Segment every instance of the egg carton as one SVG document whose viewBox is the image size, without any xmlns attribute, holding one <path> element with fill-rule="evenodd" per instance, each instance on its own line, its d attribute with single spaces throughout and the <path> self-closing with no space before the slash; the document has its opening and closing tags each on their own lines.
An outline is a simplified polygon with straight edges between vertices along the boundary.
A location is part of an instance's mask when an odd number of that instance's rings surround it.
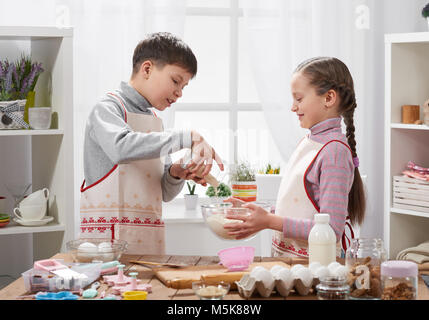
<svg viewBox="0 0 429 320">
<path fill-rule="evenodd" d="M 325 268 L 319 264 L 310 265 L 308 268 L 301 265 L 296 265 L 290 269 L 278 266 L 278 269 L 275 265 L 270 271 L 262 267 L 257 267 L 259 270 L 255 268 L 251 273 L 244 274 L 240 281 L 235 281 L 240 295 L 248 300 L 256 291 L 261 297 L 268 298 L 275 292 L 279 293 L 282 297 L 287 297 L 293 290 L 301 296 L 305 296 L 309 294 L 312 288 L 314 291 L 320 282 L 320 278 L 328 275 L 332 276 L 339 275 L 345 275 L 346 268 L 335 262 Z M 341 266 L 343 268 L 337 268 Z"/>
</svg>

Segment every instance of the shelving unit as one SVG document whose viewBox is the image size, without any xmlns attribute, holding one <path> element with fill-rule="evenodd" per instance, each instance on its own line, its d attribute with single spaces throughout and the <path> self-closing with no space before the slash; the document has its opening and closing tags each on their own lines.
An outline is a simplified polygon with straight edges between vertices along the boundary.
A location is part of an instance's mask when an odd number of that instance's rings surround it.
<svg viewBox="0 0 429 320">
<path fill-rule="evenodd" d="M 30 227 L 20 226 L 13 222 L 4 228 L 0 228 L 0 235 L 7 235 L 27 233 L 33 233 L 33 260 L 48 258 L 59 252 L 64 251 L 66 242 L 73 239 L 75 210 L 74 205 L 74 196 L 75 188 L 74 184 L 73 141 L 73 32 L 72 28 L 62 29 L 54 27 L 0 26 L 0 41 L 29 41 L 31 58 L 35 61 L 41 62 L 45 71 L 39 77 L 36 88 L 35 106 L 52 106 L 52 112 L 58 112 L 58 129 L 44 130 L 0 130 L 0 139 L 9 139 L 15 136 L 29 137 L 31 141 L 31 166 L 32 190 L 35 191 L 47 187 L 50 191 L 48 214 L 55 218 L 52 222 L 44 226 Z M 7 168 L 0 168 L 0 170 L 7 170 Z"/>
<path fill-rule="evenodd" d="M 413 247 L 429 239 L 429 213 L 419 211 L 396 208 L 393 204 L 393 177 L 399 175 L 405 169 L 407 162 L 411 160 L 422 166 L 429 167 L 429 125 L 401 124 L 401 106 L 408 104 L 422 105 L 429 97 L 429 64 L 427 63 L 429 55 L 429 33 L 422 33 L 392 34 L 385 35 L 385 147 L 384 170 L 384 241 L 390 259 L 395 259 L 398 253 L 406 248 Z"/>
</svg>

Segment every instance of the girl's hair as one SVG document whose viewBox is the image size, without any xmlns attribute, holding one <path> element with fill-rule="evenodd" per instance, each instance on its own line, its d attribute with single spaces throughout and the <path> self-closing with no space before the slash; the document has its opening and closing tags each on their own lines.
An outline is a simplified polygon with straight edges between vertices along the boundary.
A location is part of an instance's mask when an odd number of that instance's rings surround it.
<svg viewBox="0 0 429 320">
<path fill-rule="evenodd" d="M 339 109 L 338 110 L 343 119 L 346 126 L 346 136 L 351 149 L 353 158 L 357 157 L 356 148 L 354 119 L 353 119 L 356 106 L 356 101 L 353 80 L 348 68 L 341 60 L 331 57 L 316 57 L 305 61 L 296 68 L 295 73 L 300 72 L 309 79 L 311 85 L 315 88 L 318 95 L 322 95 L 326 93 L 330 90 L 335 90 L 340 99 Z M 352 223 L 361 225 L 364 219 L 366 204 L 362 180 L 358 168 L 355 166 L 354 179 L 349 195 L 348 204 L 349 217 Z"/>
</svg>

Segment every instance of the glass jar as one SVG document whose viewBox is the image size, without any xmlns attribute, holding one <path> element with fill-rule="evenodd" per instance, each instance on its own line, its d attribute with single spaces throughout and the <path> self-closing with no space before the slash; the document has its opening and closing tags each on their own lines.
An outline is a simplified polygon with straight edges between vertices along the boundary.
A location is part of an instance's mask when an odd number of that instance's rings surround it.
<svg viewBox="0 0 429 320">
<path fill-rule="evenodd" d="M 381 289 L 380 266 L 386 259 L 386 254 L 382 240 L 377 238 L 362 238 L 360 239 L 353 239 L 351 244 L 346 253 L 346 265 L 349 271 L 347 282 L 350 287 L 350 299 L 381 299 Z"/>
<path fill-rule="evenodd" d="M 382 299 L 385 300 L 413 300 L 417 299 L 418 267 L 416 263 L 409 261 L 397 261 L 396 260 L 383 262 L 381 265 L 381 271 Z"/>
<path fill-rule="evenodd" d="M 320 283 L 316 286 L 318 299 L 321 300 L 348 300 L 349 297 L 350 287 L 347 283 L 347 277 L 332 276 L 328 276 L 320 278 Z"/>
</svg>

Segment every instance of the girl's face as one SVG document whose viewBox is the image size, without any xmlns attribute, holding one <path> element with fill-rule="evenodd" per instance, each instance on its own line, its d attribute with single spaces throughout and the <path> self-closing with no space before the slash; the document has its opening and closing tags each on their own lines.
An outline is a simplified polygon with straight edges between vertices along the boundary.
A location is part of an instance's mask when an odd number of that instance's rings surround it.
<svg viewBox="0 0 429 320">
<path fill-rule="evenodd" d="M 182 96 L 182 92 L 184 88 L 188 83 L 192 76 L 188 71 L 177 65 L 167 64 L 161 68 L 153 64 L 151 68 L 146 83 L 145 97 L 153 107 L 160 111 L 162 111 L 169 107 L 174 103 Z"/>
<path fill-rule="evenodd" d="M 318 123 L 330 118 L 337 116 L 335 110 L 330 106 L 333 106 L 332 102 L 331 90 L 326 94 L 322 95 L 318 95 L 314 87 L 310 84 L 308 79 L 300 72 L 298 72 L 293 75 L 291 83 L 291 89 L 293 100 L 291 111 L 296 113 L 299 118 L 301 127 L 309 129 Z"/>
</svg>

